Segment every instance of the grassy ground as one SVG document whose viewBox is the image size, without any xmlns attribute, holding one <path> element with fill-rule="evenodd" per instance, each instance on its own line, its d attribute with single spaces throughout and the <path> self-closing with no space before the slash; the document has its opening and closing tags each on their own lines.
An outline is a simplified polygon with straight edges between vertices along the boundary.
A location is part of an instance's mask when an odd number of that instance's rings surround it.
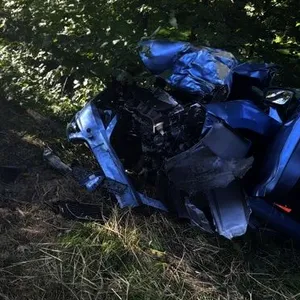
<svg viewBox="0 0 300 300">
<path fill-rule="evenodd" d="M 240 299 L 300 299 L 300 253 L 291 242 L 277 242 L 258 233 L 252 234 L 231 242 L 215 236 L 205 234 L 187 224 L 179 223 L 166 215 L 155 213 L 146 216 L 136 211 L 118 209 L 112 199 L 104 198 L 100 192 L 89 194 L 77 187 L 75 183 L 47 168 L 42 161 L 42 149 L 44 145 L 49 144 L 58 150 L 70 151 L 60 140 L 52 138 L 59 135 L 57 128 L 53 131 L 49 126 L 40 126 L 25 110 L 3 101 L 0 112 L 0 133 L 1 137 L 0 154 L 1 164 L 11 164 L 28 167 L 28 171 L 22 174 L 14 185 L 0 185 L 0 299 L 8 300 L 35 299 L 63 300 L 94 299 Z M 99 223 L 80 223 L 67 221 L 54 214 L 46 204 L 56 200 L 67 200 L 99 203 L 103 208 L 103 221 Z"/>
</svg>

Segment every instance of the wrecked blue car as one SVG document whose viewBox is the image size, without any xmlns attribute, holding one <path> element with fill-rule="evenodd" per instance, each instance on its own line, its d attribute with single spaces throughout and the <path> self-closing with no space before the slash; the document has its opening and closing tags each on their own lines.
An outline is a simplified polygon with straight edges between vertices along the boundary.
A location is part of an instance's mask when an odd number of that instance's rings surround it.
<svg viewBox="0 0 300 300">
<path fill-rule="evenodd" d="M 156 83 L 149 89 L 135 82 L 113 79 L 110 85 L 78 112 L 68 126 L 67 131 L 69 142 L 86 142 L 99 164 L 99 171 L 81 178 L 80 183 L 90 191 L 103 187 L 113 194 L 121 207 L 136 207 L 144 205 L 174 214 L 181 218 L 187 219 L 207 232 L 216 232 L 229 239 L 243 235 L 248 227 L 255 228 L 266 226 L 296 238 L 300 237 L 298 197 L 300 193 L 300 127 L 298 90 L 271 86 L 277 67 L 270 64 L 241 63 L 229 52 L 205 47 L 199 48 L 185 42 L 177 42 L 153 40 L 145 40 L 139 43 L 140 58 L 146 67 L 156 78 Z"/>
</svg>

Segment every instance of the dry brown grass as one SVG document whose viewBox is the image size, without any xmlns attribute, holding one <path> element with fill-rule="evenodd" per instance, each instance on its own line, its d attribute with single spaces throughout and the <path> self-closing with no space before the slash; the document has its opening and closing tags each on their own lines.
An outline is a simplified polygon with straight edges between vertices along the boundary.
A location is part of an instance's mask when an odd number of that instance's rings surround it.
<svg viewBox="0 0 300 300">
<path fill-rule="evenodd" d="M 39 181 L 32 184 L 31 203 L 20 202 L 16 199 L 8 199 L 0 210 L 1 218 L 1 241 L 0 296 L 4 299 L 226 299 L 297 299 L 299 290 L 300 260 L 299 251 L 292 248 L 292 244 L 280 245 L 267 238 L 247 236 L 235 242 L 226 241 L 217 237 L 204 234 L 186 224 L 180 224 L 166 216 L 158 213 L 146 216 L 134 211 L 121 210 L 111 205 L 111 201 L 104 199 L 100 193 L 90 195 L 71 184 L 67 178 L 58 179 L 54 176 L 51 180 Z M 58 200 L 77 200 L 102 203 L 105 217 L 102 224 L 68 222 L 54 215 L 38 201 L 47 201 Z"/>
</svg>

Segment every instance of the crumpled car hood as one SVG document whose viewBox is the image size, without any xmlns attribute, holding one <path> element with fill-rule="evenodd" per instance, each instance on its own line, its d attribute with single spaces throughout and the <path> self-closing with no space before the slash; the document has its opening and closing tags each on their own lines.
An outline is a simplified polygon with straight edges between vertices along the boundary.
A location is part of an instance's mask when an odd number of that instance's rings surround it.
<svg viewBox="0 0 300 300">
<path fill-rule="evenodd" d="M 176 42 L 161 40 L 144 40 L 139 43 L 139 51 L 141 59 L 150 72 L 165 79 L 170 85 L 183 91 L 201 96 L 211 93 L 218 87 L 224 87 L 229 93 L 232 83 L 234 73 L 255 79 L 266 85 L 270 80 L 274 72 L 275 66 L 270 64 L 239 63 L 237 59 L 229 52 L 219 49 L 204 47 L 196 47 L 189 43 L 185 42 Z"/>
<path fill-rule="evenodd" d="M 195 47 L 189 43 L 154 40 L 144 40 L 139 43 L 140 56 L 147 69 L 154 75 L 164 79 L 168 89 L 157 86 L 147 89 L 135 84 L 113 81 L 109 87 L 89 102 L 76 115 L 67 127 L 68 139 L 73 142 L 80 141 L 88 145 L 99 165 L 99 172 L 91 173 L 79 181 L 90 192 L 101 186 L 114 195 L 121 207 L 150 206 L 160 210 L 176 213 L 178 217 L 187 219 L 207 232 L 217 232 L 228 239 L 245 234 L 249 224 L 253 227 L 252 218 L 271 220 L 276 228 L 300 238 L 300 225 L 293 219 L 297 212 L 296 197 L 286 198 L 290 195 L 298 195 L 300 174 L 299 161 L 300 154 L 299 100 L 293 91 L 278 94 L 293 95 L 283 101 L 281 106 L 264 99 L 265 89 L 269 89 L 276 67 L 271 64 L 241 63 L 228 51 L 204 47 Z M 287 204 L 294 217 L 279 210 Z M 137 183 L 143 181 L 142 190 Z M 154 194 L 148 192 L 155 189 Z M 85 207 L 83 211 L 91 210 Z"/>
</svg>

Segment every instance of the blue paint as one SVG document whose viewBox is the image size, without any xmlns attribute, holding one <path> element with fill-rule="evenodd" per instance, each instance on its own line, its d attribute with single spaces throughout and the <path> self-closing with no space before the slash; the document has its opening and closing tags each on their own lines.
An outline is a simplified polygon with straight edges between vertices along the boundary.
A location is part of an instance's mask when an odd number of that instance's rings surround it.
<svg viewBox="0 0 300 300">
<path fill-rule="evenodd" d="M 203 134 L 213 127 L 214 123 L 221 121 L 231 129 L 244 129 L 255 133 L 260 137 L 269 142 L 269 146 L 258 149 L 264 158 L 252 170 L 257 173 L 252 182 L 253 187 L 248 196 L 252 197 L 249 201 L 253 214 L 271 223 L 273 227 L 286 234 L 299 238 L 300 225 L 285 214 L 279 211 L 271 204 L 265 201 L 269 196 L 272 200 L 279 197 L 283 199 L 297 183 L 300 177 L 300 115 L 296 112 L 291 120 L 284 124 L 276 109 L 272 107 L 261 109 L 249 97 L 245 99 L 206 104 L 206 117 L 203 128 Z M 141 59 L 147 68 L 155 75 L 165 79 L 168 84 L 187 93 L 202 96 L 211 95 L 217 88 L 224 87 L 229 94 L 235 74 L 248 78 L 250 86 L 254 81 L 256 87 L 263 88 L 268 87 L 276 67 L 268 64 L 239 63 L 231 53 L 218 49 L 204 47 L 198 48 L 186 42 L 177 42 L 148 40 L 139 42 Z M 125 172 L 121 162 L 111 144 L 110 139 L 118 120 L 118 116 L 114 116 L 112 111 L 100 111 L 91 100 L 82 110 L 78 112 L 68 128 L 68 137 L 70 141 L 80 140 L 87 143 L 98 162 L 103 174 L 97 177 L 91 177 L 86 184 L 87 189 L 93 190 L 106 179 L 117 186 L 113 191 L 121 207 L 135 207 L 143 204 L 167 211 L 165 205 L 161 202 L 136 191 Z M 237 205 L 228 202 L 229 206 L 225 206 L 226 210 L 222 210 L 222 219 L 227 218 Z M 219 172 L 214 164 L 210 164 L 202 153 L 197 159 L 198 162 L 205 161 L 208 165 L 207 170 Z M 184 202 L 176 208 L 179 216 L 187 214 Z M 225 160 L 224 164 L 232 159 L 230 151 Z M 193 150 L 193 147 L 183 153 L 176 155 L 181 156 Z M 220 156 L 215 155 L 214 161 L 220 162 Z M 215 138 L 219 143 L 223 143 L 222 139 Z M 193 166 L 193 162 L 187 162 L 188 166 Z M 203 146 L 203 141 L 199 140 L 199 145 Z M 117 189 L 118 184 L 125 189 Z M 181 196 L 175 195 L 182 202 Z M 179 160 L 176 164 L 187 160 Z M 226 94 L 222 100 L 226 101 Z M 199 185 L 200 179 L 195 183 Z M 107 121 L 105 115 L 109 117 Z M 182 176 L 182 171 L 178 176 Z"/>
<path fill-rule="evenodd" d="M 263 220 L 265 227 L 270 227 L 276 230 L 285 237 L 290 237 L 300 241 L 300 223 L 291 218 L 290 216 L 285 213 L 281 212 L 273 205 L 267 202 L 263 199 L 257 198 L 251 198 L 248 200 L 251 209 L 254 215 L 259 218 Z"/>
<path fill-rule="evenodd" d="M 298 114 L 294 119 L 283 125 L 278 133 L 274 138 L 272 142 L 265 152 L 264 158 L 265 158 L 262 164 L 257 171 L 259 184 L 257 184 L 253 191 L 253 196 L 264 197 L 272 193 L 276 197 L 287 195 L 287 194 L 297 182 L 300 177 L 300 149 L 299 145 L 300 137 L 300 119 Z"/>
<path fill-rule="evenodd" d="M 181 42 L 147 40 L 140 42 L 140 55 L 143 62 L 148 69 L 154 74 L 164 78 L 170 85 L 190 93 L 203 96 L 212 92 L 217 86 L 224 85 L 228 85 L 229 80 L 227 79 L 231 69 L 237 65 L 237 61 L 231 53 L 218 49 L 209 48 L 205 47 L 201 48 L 196 48 L 189 43 Z"/>
<path fill-rule="evenodd" d="M 185 42 L 176 42 L 164 40 L 144 40 L 139 43 L 140 56 L 144 64 L 150 72 L 165 79 L 167 83 L 174 87 L 192 94 L 203 96 L 210 94 L 218 87 L 222 86 L 227 88 L 227 91 L 230 91 L 233 79 L 233 74 L 237 74 L 257 80 L 257 83 L 263 85 L 268 84 L 275 70 L 275 65 L 265 64 L 241 63 L 229 52 L 219 49 L 204 47 L 196 47 L 189 43 Z"/>
<path fill-rule="evenodd" d="M 247 129 L 257 133 L 264 136 L 271 136 L 277 133 L 280 128 L 281 124 L 269 116 L 255 105 L 253 102 L 246 100 L 235 100 L 233 101 L 218 103 L 209 104 L 205 106 L 208 113 L 222 120 L 229 126 L 235 129 Z M 208 127 L 209 117 L 206 121 L 206 127 Z"/>
<path fill-rule="evenodd" d="M 126 174 L 122 164 L 110 143 L 110 137 L 117 123 L 117 117 L 115 116 L 106 127 L 94 103 L 91 101 L 80 111 L 75 116 L 74 122 L 79 130 L 75 132 L 68 131 L 68 140 L 73 141 L 80 140 L 86 142 L 89 146 L 101 168 L 105 177 L 126 186 L 125 190 L 120 193 L 115 193 L 115 195 L 121 208 L 126 207 L 135 207 L 144 203 L 148 205 L 162 210 L 166 210 L 165 206 L 160 202 L 140 194 L 135 190 Z M 93 190 L 96 182 L 92 182 Z M 70 129 L 73 126 L 69 126 Z"/>
</svg>

